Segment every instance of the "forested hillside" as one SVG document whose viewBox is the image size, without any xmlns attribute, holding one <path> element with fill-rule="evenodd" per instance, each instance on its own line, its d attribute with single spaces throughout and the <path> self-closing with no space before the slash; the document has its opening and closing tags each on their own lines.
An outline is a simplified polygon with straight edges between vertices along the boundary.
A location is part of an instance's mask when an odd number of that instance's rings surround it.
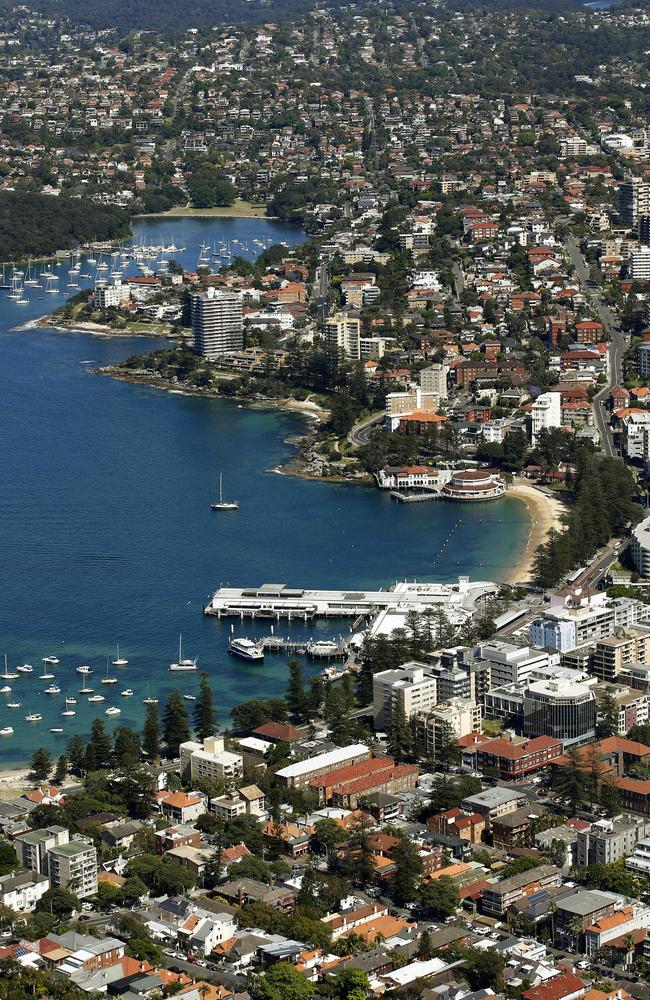
<svg viewBox="0 0 650 1000">
<path fill-rule="evenodd" d="M 59 249 L 73 248 L 87 241 L 116 239 L 127 236 L 130 232 L 128 212 L 113 206 L 99 205 L 87 199 L 75 199 L 19 192 L 1 192 L 0 197 L 0 261 L 10 261 L 49 254 Z"/>
</svg>

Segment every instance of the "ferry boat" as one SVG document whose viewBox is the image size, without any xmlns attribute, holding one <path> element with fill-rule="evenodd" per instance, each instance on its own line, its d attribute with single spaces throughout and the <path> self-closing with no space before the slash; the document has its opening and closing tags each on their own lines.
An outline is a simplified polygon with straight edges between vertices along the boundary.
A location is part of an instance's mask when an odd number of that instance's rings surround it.
<svg viewBox="0 0 650 1000">
<path fill-rule="evenodd" d="M 248 660 L 259 661 L 264 659 L 264 652 L 261 645 L 247 638 L 232 638 L 229 642 L 228 651 L 232 654 Z"/>
<path fill-rule="evenodd" d="M 182 636 L 179 634 L 179 653 L 177 662 L 171 663 L 168 669 L 173 672 L 186 671 L 192 671 L 197 669 L 197 658 L 191 659 L 183 657 Z"/>
<path fill-rule="evenodd" d="M 31 713 L 25 716 L 25 721 L 30 722 L 37 722 L 42 721 L 42 714 L 38 713 Z"/>
</svg>

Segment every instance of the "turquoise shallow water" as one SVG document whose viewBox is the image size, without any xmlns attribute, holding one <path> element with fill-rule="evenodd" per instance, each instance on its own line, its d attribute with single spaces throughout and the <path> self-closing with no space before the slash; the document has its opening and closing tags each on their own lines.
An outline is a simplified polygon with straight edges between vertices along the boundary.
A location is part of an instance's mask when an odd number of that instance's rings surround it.
<svg viewBox="0 0 650 1000">
<path fill-rule="evenodd" d="M 22 308 L 0 291 L 0 374 L 4 418 L 0 422 L 0 653 L 7 651 L 10 668 L 26 660 L 34 665 L 34 674 L 9 681 L 13 693 L 0 696 L 0 726 L 13 725 L 15 735 L 0 739 L 0 763 L 23 763 L 38 744 L 60 753 L 72 732 L 88 732 L 91 720 L 115 703 L 123 712 L 106 725 L 141 724 L 147 685 L 162 699 L 170 689 L 196 690 L 199 678 L 168 673 L 182 630 L 185 648 L 209 672 L 223 722 L 238 701 L 284 693 L 287 659 L 269 656 L 261 667 L 230 658 L 226 650 L 229 625 L 202 616 L 201 607 L 218 584 L 249 585 L 273 582 L 322 587 L 381 586 L 403 577 L 449 581 L 462 572 L 481 579 L 499 578 L 524 548 L 530 522 L 525 506 L 512 498 L 477 507 L 448 504 L 397 505 L 376 489 L 304 481 L 270 472 L 292 454 L 286 438 L 303 430 L 303 418 L 291 413 L 242 409 L 236 403 L 190 398 L 92 375 L 91 368 L 161 344 L 155 340 L 106 338 L 39 328 L 17 333 L 11 327 L 43 314 L 62 300 L 62 295 L 40 299 L 38 290 Z M 296 231 L 258 220 L 191 220 L 151 222 L 137 228 L 148 237 L 188 246 L 186 264 L 196 259 L 198 244 L 239 232 L 242 240 L 256 233 L 295 243 Z M 219 469 L 225 472 L 227 493 L 240 499 L 240 510 L 230 515 L 210 511 Z M 47 697 L 37 677 L 42 656 L 56 654 L 61 662 L 55 673 L 63 693 Z M 93 666 L 93 688 L 106 696 L 106 703 L 91 706 L 77 693 L 82 684 L 74 668 L 82 662 Z M 119 685 L 103 690 L 99 682 L 117 641 L 130 664 L 119 672 Z M 291 627 L 295 635 L 331 634 L 348 627 L 345 623 Z M 76 717 L 61 719 L 64 695 L 77 696 Z M 269 626 L 245 624 L 239 634 L 266 634 Z M 42 723 L 23 722 L 28 710 L 43 713 Z M 132 687 L 134 698 L 121 699 L 119 690 Z M 5 703 L 16 700 L 23 707 L 12 711 Z M 63 726 L 63 735 L 50 734 L 51 726 Z"/>
</svg>

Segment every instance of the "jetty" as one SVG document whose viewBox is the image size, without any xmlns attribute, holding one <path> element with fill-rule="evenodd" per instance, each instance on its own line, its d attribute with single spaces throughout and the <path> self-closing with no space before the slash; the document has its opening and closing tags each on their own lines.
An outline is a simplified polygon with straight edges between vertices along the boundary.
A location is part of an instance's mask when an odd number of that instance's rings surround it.
<svg viewBox="0 0 650 1000">
<path fill-rule="evenodd" d="M 424 502 L 444 499 L 440 491 L 432 489 L 431 490 L 411 491 L 405 490 L 403 491 L 395 489 L 390 492 L 391 498 L 402 503 L 409 503 Z"/>
<path fill-rule="evenodd" d="M 345 659 L 348 655 L 351 647 L 350 638 L 341 638 L 329 640 L 319 640 L 314 638 L 298 640 L 280 637 L 273 634 L 260 638 L 259 643 L 265 654 L 288 654 L 305 655 L 314 659 Z"/>
<path fill-rule="evenodd" d="M 343 618 L 366 619 L 382 613 L 401 618 L 411 611 L 422 612 L 443 606 L 453 618 L 456 614 L 461 621 L 472 614 L 476 604 L 483 596 L 497 591 L 494 583 L 470 582 L 468 577 L 459 577 L 458 584 L 428 583 L 413 581 L 396 582 L 392 587 L 375 591 L 365 590 L 321 590 L 290 587 L 284 584 L 267 584 L 254 588 L 219 587 L 203 609 L 204 613 L 218 618 L 230 617 L 277 620 L 281 619 L 306 621 L 318 618 Z"/>
</svg>

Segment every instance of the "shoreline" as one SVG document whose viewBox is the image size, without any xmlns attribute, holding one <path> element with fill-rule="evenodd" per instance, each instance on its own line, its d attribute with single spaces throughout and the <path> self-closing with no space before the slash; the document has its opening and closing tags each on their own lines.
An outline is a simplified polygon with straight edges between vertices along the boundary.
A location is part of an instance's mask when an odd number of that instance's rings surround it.
<svg viewBox="0 0 650 1000">
<path fill-rule="evenodd" d="M 25 332 L 38 328 L 45 328 L 64 333 L 84 333 L 99 336 L 121 338 L 135 338 L 139 337 L 169 340 L 179 340 L 183 338 L 173 334 L 171 327 L 165 331 L 159 326 L 152 325 L 151 329 L 134 330 L 114 328 L 106 324 L 94 323 L 90 321 L 77 321 L 66 325 L 64 321 L 56 317 L 56 313 L 50 313 L 30 320 L 11 328 L 12 332 Z"/>
<path fill-rule="evenodd" d="M 163 212 L 142 213 L 132 216 L 139 219 L 172 218 L 250 218 L 277 221 L 277 217 L 266 215 L 266 204 L 255 204 L 237 198 L 232 206 L 216 206 L 212 208 L 195 208 L 191 206 L 175 206 Z"/>
<path fill-rule="evenodd" d="M 506 582 L 511 584 L 520 583 L 529 583 L 533 570 L 537 550 L 546 540 L 551 529 L 557 527 L 561 522 L 562 515 L 567 511 L 566 505 L 557 497 L 549 494 L 530 483 L 522 480 L 517 480 L 506 494 L 506 497 L 512 497 L 524 503 L 528 509 L 531 520 L 531 524 L 525 549 L 513 568 L 506 576 Z"/>
</svg>

